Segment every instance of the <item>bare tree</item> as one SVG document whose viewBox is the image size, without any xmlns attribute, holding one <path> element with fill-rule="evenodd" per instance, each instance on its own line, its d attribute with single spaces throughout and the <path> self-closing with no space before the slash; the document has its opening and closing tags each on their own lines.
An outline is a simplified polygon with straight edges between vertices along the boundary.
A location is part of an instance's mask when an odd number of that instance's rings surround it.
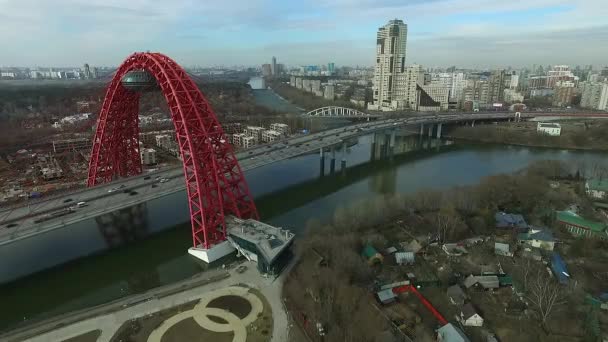
<svg viewBox="0 0 608 342">
<path fill-rule="evenodd" d="M 542 325 L 546 327 L 545 324 L 547 320 L 556 308 L 566 303 L 564 291 L 563 287 L 548 276 L 546 272 L 539 266 L 535 271 L 527 277 L 525 298 L 534 305 L 533 306 L 538 315 Z"/>
<path fill-rule="evenodd" d="M 455 209 L 451 206 L 447 206 L 440 209 L 436 214 L 434 218 L 434 222 L 437 230 L 437 235 L 440 243 L 443 243 L 446 239 L 451 234 L 454 229 L 460 222 L 458 214 Z"/>
</svg>

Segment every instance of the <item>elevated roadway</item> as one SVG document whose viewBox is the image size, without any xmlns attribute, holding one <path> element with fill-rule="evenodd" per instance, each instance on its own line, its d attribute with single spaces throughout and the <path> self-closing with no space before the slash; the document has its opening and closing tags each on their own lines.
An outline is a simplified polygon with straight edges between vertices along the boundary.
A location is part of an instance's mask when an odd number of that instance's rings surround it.
<svg viewBox="0 0 608 342">
<path fill-rule="evenodd" d="M 185 189 L 182 167 L 179 166 L 116 181 L 91 188 L 83 189 L 30 203 L 19 207 L 0 209 L 0 245 L 62 227 L 66 225 L 114 211 L 180 191 Z M 505 120 L 514 118 L 514 113 L 478 113 L 474 114 L 446 114 L 420 115 L 366 122 L 328 130 L 312 134 L 294 137 L 242 151 L 236 154 L 241 167 L 245 171 L 250 170 L 280 161 L 335 146 L 342 146 L 346 141 L 368 134 L 412 125 L 489 120 Z M 532 118 L 536 113 L 522 113 L 522 118 Z M 78 202 L 86 202 L 85 206 L 77 207 Z"/>
</svg>

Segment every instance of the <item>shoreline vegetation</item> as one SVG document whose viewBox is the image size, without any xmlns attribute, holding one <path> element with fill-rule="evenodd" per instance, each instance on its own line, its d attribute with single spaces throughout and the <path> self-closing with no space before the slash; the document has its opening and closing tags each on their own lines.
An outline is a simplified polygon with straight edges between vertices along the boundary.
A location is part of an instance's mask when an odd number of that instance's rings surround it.
<svg viewBox="0 0 608 342">
<path fill-rule="evenodd" d="M 298 324 L 312 337 L 317 337 L 316 322 L 323 326 L 326 341 L 374 341 L 375 337 L 391 331 L 391 320 L 377 313 L 405 310 L 399 317 L 409 317 L 413 324 L 407 334 L 415 340 L 431 340 L 436 326 L 433 320 L 418 324 L 425 314 L 424 310 L 412 312 L 412 298 L 400 298 L 404 303 L 386 308 L 379 305 L 373 295 L 380 285 L 401 281 L 408 271 L 417 275 L 433 274 L 439 284 L 419 290 L 447 317 L 453 318 L 458 307 L 450 305 L 444 290 L 468 275 L 483 272 L 483 267 L 500 263 L 519 290 L 529 288 L 533 277 L 528 274 L 537 274 L 539 283 L 551 283 L 564 302 L 548 313 L 543 308 L 530 304 L 530 317 L 525 323 L 505 317 L 502 305 L 486 304 L 489 295 L 477 295 L 472 299 L 475 305 L 484 307 L 485 326 L 500 334 L 502 340 L 554 341 L 557 335 L 586 334 L 582 318 L 571 325 L 567 323 L 571 318 L 568 308 L 583 312 L 585 293 L 597 292 L 601 282 L 583 276 L 584 272 L 592 273 L 604 267 L 608 257 L 606 241 L 572 237 L 555 222 L 555 211 L 577 206 L 579 215 L 592 220 L 604 220 L 585 193 L 583 176 L 598 177 L 598 172 L 605 173 L 606 167 L 582 164 L 576 165 L 545 159 L 517 172 L 486 177 L 476 185 L 456 187 L 440 191 L 428 190 L 409 195 L 394 194 L 363 199 L 351 206 L 337 208 L 330 222 L 324 223 L 314 219 L 309 220 L 306 231 L 296 245 L 297 263 L 286 277 L 283 292 L 287 308 Z M 550 228 L 562 242 L 559 248 L 568 262 L 585 258 L 585 263 L 576 267 L 585 269 L 576 275 L 579 286 L 572 290 L 561 289 L 547 273 L 542 265 L 519 256 L 511 260 L 497 258 L 493 252 L 494 241 L 506 241 L 513 246 L 517 245 L 517 235 L 513 234 L 499 239 L 494 214 L 499 211 L 522 214 L 530 225 Z M 370 246 L 383 253 L 388 247 L 396 247 L 417 240 L 424 248 L 424 255 L 417 256 L 414 266 L 397 266 L 387 254 L 382 262 L 372 265 L 360 255 L 365 246 Z M 475 237 L 487 237 L 488 241 L 470 250 L 469 255 L 460 259 L 447 258 L 440 248 L 427 246 L 430 240 L 441 245 Z M 496 297 L 516 301 L 520 300 L 509 290 Z M 478 330 L 465 329 L 474 338 Z M 534 294 L 522 291 L 525 298 Z M 524 323 L 525 329 L 517 328 Z"/>
<path fill-rule="evenodd" d="M 466 126 L 455 127 L 449 130 L 443 137 L 464 141 L 491 144 L 501 144 L 531 147 L 575 150 L 598 151 L 608 151 L 608 137 L 605 133 L 608 128 L 608 122 L 596 121 L 578 121 L 574 122 L 560 122 L 561 128 L 561 136 L 552 136 L 541 134 L 536 131 L 537 122 L 523 122 L 494 125 L 478 125 L 474 127 Z"/>
</svg>

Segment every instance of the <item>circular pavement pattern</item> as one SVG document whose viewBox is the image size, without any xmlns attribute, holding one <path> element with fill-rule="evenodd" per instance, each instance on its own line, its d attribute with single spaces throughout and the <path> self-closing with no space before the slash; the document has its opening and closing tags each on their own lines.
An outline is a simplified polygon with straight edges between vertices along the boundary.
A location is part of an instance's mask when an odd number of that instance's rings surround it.
<svg viewBox="0 0 608 342">
<path fill-rule="evenodd" d="M 160 342 L 165 333 L 174 325 L 186 319 L 191 318 L 201 327 L 210 331 L 219 333 L 234 332 L 233 342 L 245 342 L 247 335 L 246 327 L 257 319 L 259 314 L 263 312 L 263 305 L 260 299 L 255 295 L 249 292 L 249 288 L 232 286 L 203 294 L 198 304 L 191 310 L 185 311 L 173 316 L 166 320 L 149 335 L 148 342 Z"/>
</svg>

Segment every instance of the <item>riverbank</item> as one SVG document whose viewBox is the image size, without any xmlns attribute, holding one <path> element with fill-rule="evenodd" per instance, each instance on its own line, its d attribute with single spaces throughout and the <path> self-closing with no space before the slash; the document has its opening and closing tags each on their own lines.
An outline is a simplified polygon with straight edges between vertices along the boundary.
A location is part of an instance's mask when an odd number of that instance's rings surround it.
<svg viewBox="0 0 608 342">
<path fill-rule="evenodd" d="M 517 340 L 549 342 L 564 338 L 574 340 L 588 333 L 585 329 L 586 305 L 584 301 L 585 293 L 596 293 L 602 290 L 603 280 L 592 276 L 601 271 L 608 260 L 606 241 L 575 238 L 555 218 L 554 213 L 575 203 L 582 218 L 599 219 L 583 189 L 583 181 L 577 177 L 579 166 L 547 160 L 533 164 L 524 170 L 485 178 L 475 185 L 433 191 L 429 190 L 406 196 L 396 195 L 362 199 L 359 203 L 336 210 L 330 223 L 310 222 L 309 229 L 299 243 L 300 261 L 286 281 L 284 295 L 294 316 L 306 323 L 308 317 L 316 317 L 327 328 L 327 340 L 347 340 L 349 336 L 359 336 L 364 340 L 396 331 L 402 340 L 432 340 L 441 316 L 450 319 L 461 314 L 460 307 L 446 297 L 447 287 L 461 284 L 465 302 L 482 311 L 484 328 L 505 341 Z M 516 229 L 496 229 L 496 215 L 498 211 L 520 214 L 531 225 L 546 232 L 551 239 L 551 245 L 531 249 L 540 257 L 530 260 Z M 542 255 L 546 263 L 553 249 L 562 256 L 577 284 L 576 290 L 567 289 L 546 273 L 546 267 L 540 259 Z M 503 284 L 490 291 L 481 291 L 466 285 L 470 275 L 490 275 L 506 276 L 510 284 Z M 433 314 L 410 294 L 397 294 L 404 283 L 414 285 L 440 314 Z M 534 301 L 546 291 L 555 291 L 559 303 L 548 312 L 544 302 Z M 415 252 L 409 263 L 397 264 L 395 251 Z M 486 340 L 478 328 L 463 327 L 472 341 Z M 495 254 L 495 243 L 506 245 L 512 254 L 506 257 Z M 389 288 L 394 298 L 380 300 L 380 290 Z M 516 319 L 505 308 L 524 307 Z M 533 284 L 546 284 L 536 292 Z M 310 333 L 314 336 L 315 325 L 310 325 Z M 553 246 L 555 237 L 561 244 Z"/>
<path fill-rule="evenodd" d="M 334 174 L 329 174 L 329 159 L 325 160 L 325 175 L 320 177 L 319 154 L 301 156 L 248 172 L 246 177 L 263 221 L 276 226 L 288 228 L 299 236 L 304 232 L 307 220 L 313 217 L 322 222 L 331 222 L 335 211 L 339 208 L 351 205 L 361 199 L 396 194 L 408 194 L 425 189 L 439 189 L 476 184 L 484 177 L 519 170 L 538 160 L 561 160 L 568 163 L 606 164 L 608 160 L 607 152 L 565 151 L 496 145 L 456 144 L 445 146 L 438 141 L 397 135 L 393 159 L 378 159 L 383 155 L 378 143 L 373 150 L 371 136 L 360 137 L 357 144 L 346 150 L 346 170 L 342 173 L 339 161 Z M 35 320 L 100 304 L 182 280 L 203 271 L 199 265 L 191 260 L 185 250 L 191 244 L 190 225 L 186 223 L 189 218 L 186 193 L 182 192 L 147 203 L 144 219 L 138 221 L 145 234 L 124 246 L 34 275 L 0 287 L 0 302 L 11 310 L 0 310 L 0 330 L 6 330 L 24 318 Z M 50 257 L 54 257 L 57 253 L 94 244 L 103 244 L 103 238 L 93 222 L 64 235 L 44 234 L 35 248 L 48 248 Z M 2 258 L 6 263 L 18 260 L 18 267 L 28 267 L 25 263 L 28 248 L 2 249 Z M 336 152 L 337 161 L 342 159 L 341 151 Z"/>
<path fill-rule="evenodd" d="M 592 151 L 603 152 L 608 151 L 608 146 L 605 148 L 588 147 L 574 146 L 558 146 L 550 144 L 525 143 L 509 142 L 500 142 L 490 139 L 483 139 L 467 137 L 457 136 L 449 134 L 445 134 L 442 138 L 450 139 L 455 142 L 459 142 L 474 143 L 482 145 L 490 145 L 497 146 L 495 145 L 510 146 L 525 147 L 536 148 L 549 149 L 560 150 L 583 151 L 587 151 L 594 152 Z"/>
<path fill-rule="evenodd" d="M 61 341 L 78 338 L 94 332 L 99 332 L 97 341 L 112 341 L 126 338 L 133 341 L 161 341 L 163 335 L 178 337 L 173 340 L 187 340 L 194 330 L 200 330 L 211 340 L 224 340 L 226 332 L 235 332 L 234 341 L 243 341 L 250 336 L 252 341 L 287 341 L 290 324 L 281 298 L 282 278 L 275 279 L 263 277 L 256 269 L 255 264 L 246 261 L 229 264 L 226 269 L 208 272 L 186 280 L 158 288 L 140 295 L 132 296 L 107 304 L 68 314 L 27 326 L 0 336 L 3 341 Z M 198 317 L 206 311 L 223 318 L 227 326 L 220 326 Z M 191 316 L 199 325 L 181 324 Z M 243 299 L 235 302 L 235 296 Z"/>
<path fill-rule="evenodd" d="M 608 137 L 605 133 L 608 128 L 608 122 L 587 120 L 585 121 L 573 121 L 561 122 L 561 132 L 560 136 L 551 136 L 537 132 L 537 122 L 520 122 L 506 123 L 498 125 L 478 125 L 474 127 L 464 126 L 455 127 L 446 132 L 443 137 L 470 142 L 514 145 L 519 146 L 573 150 L 590 151 L 608 151 Z"/>
</svg>

